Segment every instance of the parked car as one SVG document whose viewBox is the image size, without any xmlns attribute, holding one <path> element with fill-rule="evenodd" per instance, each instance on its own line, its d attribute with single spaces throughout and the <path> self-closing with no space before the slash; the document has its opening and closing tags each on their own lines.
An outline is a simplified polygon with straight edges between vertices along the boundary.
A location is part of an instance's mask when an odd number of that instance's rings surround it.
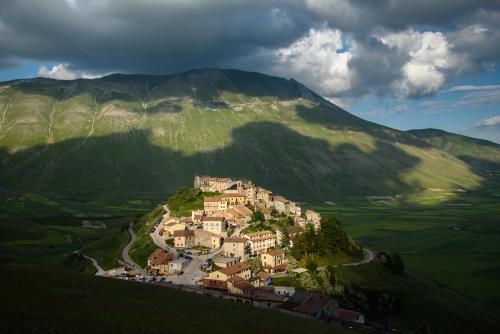
<svg viewBox="0 0 500 334">
<path fill-rule="evenodd" d="M 182 271 L 178 271 L 175 273 L 179 276 L 184 274 L 184 271 L 180 270 Z"/>
<path fill-rule="evenodd" d="M 192 257 L 188 255 L 187 255 L 182 256 L 186 259 L 191 260 L 193 260 L 193 257 Z"/>
</svg>

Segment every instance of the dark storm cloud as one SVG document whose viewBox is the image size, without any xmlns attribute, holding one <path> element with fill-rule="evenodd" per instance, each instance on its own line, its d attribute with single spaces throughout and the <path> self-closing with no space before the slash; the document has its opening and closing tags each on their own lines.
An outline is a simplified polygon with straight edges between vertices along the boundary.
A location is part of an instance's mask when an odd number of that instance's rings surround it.
<svg viewBox="0 0 500 334">
<path fill-rule="evenodd" d="M 219 66 L 230 60 L 249 54 L 261 48 L 272 48 L 286 45 L 304 33 L 312 23 L 285 1 L 277 1 L 270 7 L 263 1 L 138 1 L 119 0 L 111 1 L 31 1 L 21 0 L 4 3 L 0 18 L 0 43 L 3 53 L 15 57 L 46 61 L 67 62 L 75 66 L 100 71 L 120 70 L 136 72 L 163 72 L 202 66 Z"/>
<path fill-rule="evenodd" d="M 151 0 L 51 0 L 0 0 L 0 69 L 24 61 L 32 61 L 62 64 L 80 73 L 104 73 L 117 71 L 133 73 L 168 73 L 199 67 L 230 67 L 269 72 L 293 77 L 310 85 L 324 95 L 351 98 L 370 93 L 382 95 L 388 92 L 417 96 L 433 93 L 450 79 L 472 71 L 478 71 L 495 65 L 500 54 L 500 1 L 432 0 L 371 0 L 303 0 L 242 0 L 173 0 L 169 1 Z M 419 71 L 427 71 L 431 82 L 425 85 L 418 75 Z M 425 46 L 429 44 L 438 46 L 434 51 L 426 53 Z M 343 36 L 333 44 L 323 39 Z M 316 68 L 307 69 L 307 64 L 316 64 Z M 404 92 L 398 92 L 393 87 L 403 87 Z M 444 63 L 431 59 L 443 57 Z M 329 68 L 321 68 L 325 62 L 329 62 Z"/>
</svg>

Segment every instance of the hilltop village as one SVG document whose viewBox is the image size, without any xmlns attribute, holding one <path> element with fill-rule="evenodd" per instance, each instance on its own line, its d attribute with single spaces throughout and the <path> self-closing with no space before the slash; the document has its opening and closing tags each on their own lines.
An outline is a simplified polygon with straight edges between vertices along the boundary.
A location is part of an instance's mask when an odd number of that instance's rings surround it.
<svg viewBox="0 0 500 334">
<path fill-rule="evenodd" d="M 321 214 L 311 210 L 303 210 L 298 204 L 249 181 L 206 176 L 195 176 L 194 189 L 203 195 L 203 208 L 193 208 L 188 215 L 181 217 L 172 213 L 167 204 L 162 207 L 163 212 L 150 230 L 150 236 L 158 248 L 149 256 L 146 267 L 137 271 L 137 279 L 152 283 L 156 282 L 245 304 L 266 308 L 274 308 L 293 315 L 334 323 L 345 323 L 359 326 L 364 324 L 364 314 L 341 308 L 337 300 L 326 294 L 306 292 L 284 284 L 275 284 L 274 280 L 292 275 L 301 275 L 309 270 L 299 267 L 290 255 L 297 237 L 309 230 L 318 231 L 321 227 Z M 270 221 L 286 221 L 286 224 L 266 225 Z M 112 272 L 110 276 L 124 276 L 123 272 Z"/>
</svg>

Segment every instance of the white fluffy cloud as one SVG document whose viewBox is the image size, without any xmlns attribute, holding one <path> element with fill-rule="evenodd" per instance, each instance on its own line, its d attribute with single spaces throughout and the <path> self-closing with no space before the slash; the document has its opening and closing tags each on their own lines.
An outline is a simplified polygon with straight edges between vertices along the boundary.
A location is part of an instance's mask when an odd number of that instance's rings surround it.
<svg viewBox="0 0 500 334">
<path fill-rule="evenodd" d="M 434 93 L 441 89 L 446 81 L 446 72 L 460 67 L 460 57 L 451 51 L 451 46 L 448 42 L 445 35 L 440 32 L 418 32 L 411 29 L 406 31 L 379 36 L 378 39 L 384 44 L 407 57 L 408 61 L 401 67 L 401 78 L 393 83 L 395 88 L 400 90 L 400 93 L 404 96 L 419 96 Z"/>
<path fill-rule="evenodd" d="M 38 74 L 41 77 L 51 78 L 55 79 L 64 80 L 71 80 L 80 78 L 90 79 L 100 77 L 103 75 L 88 73 L 83 71 L 75 70 L 71 70 L 68 64 L 56 64 L 49 68 L 43 65 L 39 67 Z"/>
<path fill-rule="evenodd" d="M 487 127 L 500 126 L 500 115 L 485 119 L 481 121 L 476 124 L 476 127 Z"/>
<path fill-rule="evenodd" d="M 351 74 L 348 64 L 353 55 L 347 49 L 341 31 L 330 29 L 324 27 L 320 29 L 310 29 L 307 35 L 299 39 L 288 47 L 279 49 L 274 54 L 276 60 L 276 64 L 272 71 L 285 76 L 290 77 L 300 78 L 306 85 L 324 95 L 331 97 L 348 91 L 351 87 Z"/>
</svg>

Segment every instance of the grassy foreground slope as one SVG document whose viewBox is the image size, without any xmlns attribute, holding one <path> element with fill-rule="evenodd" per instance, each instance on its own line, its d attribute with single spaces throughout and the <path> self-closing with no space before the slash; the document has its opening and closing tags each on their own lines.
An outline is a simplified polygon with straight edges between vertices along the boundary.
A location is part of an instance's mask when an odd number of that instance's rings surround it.
<svg viewBox="0 0 500 334">
<path fill-rule="evenodd" d="M 66 272 L 30 267 L 7 265 L 0 265 L 0 276 L 2 280 L 0 287 L 0 295 L 2 299 L 0 306 L 0 333 L 176 333 L 243 333 L 261 333 L 268 332 L 288 334 L 293 333 L 350 333 L 351 331 L 335 328 L 320 323 L 286 315 L 275 311 L 264 310 L 238 304 L 232 302 L 161 287 L 131 282 L 113 280 Z"/>
</svg>

